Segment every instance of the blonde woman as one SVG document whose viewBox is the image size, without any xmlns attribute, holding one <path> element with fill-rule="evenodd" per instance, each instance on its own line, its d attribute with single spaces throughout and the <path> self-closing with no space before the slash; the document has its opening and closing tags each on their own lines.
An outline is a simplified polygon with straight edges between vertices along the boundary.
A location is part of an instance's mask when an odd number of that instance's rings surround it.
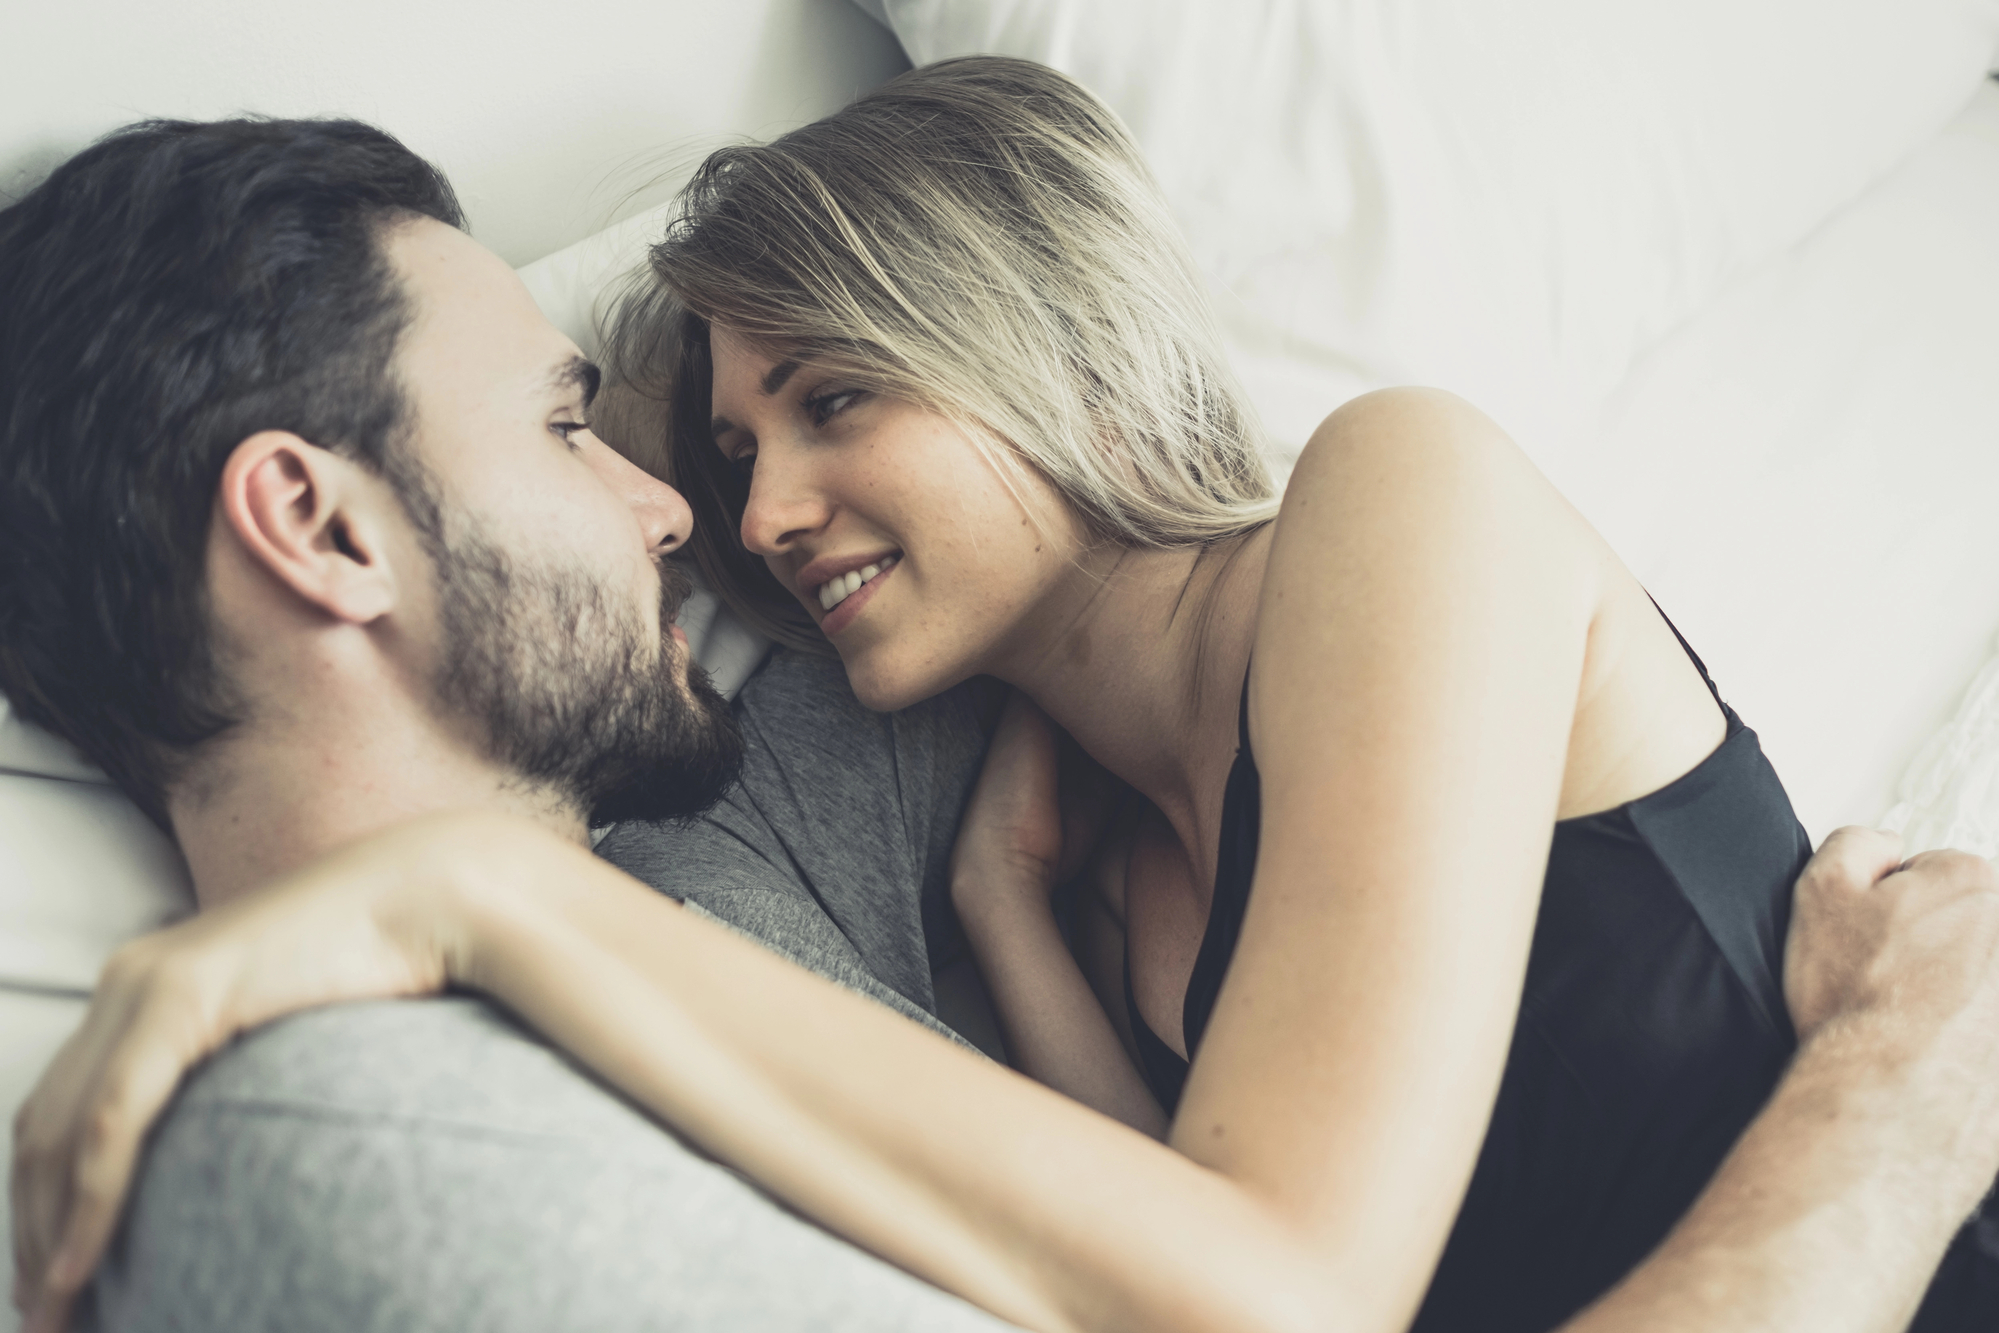
<svg viewBox="0 0 1999 1333">
<path fill-rule="evenodd" d="M 535 829 L 480 820 L 407 829 L 320 867 L 201 937 L 250 978 L 168 1063 L 286 1007 L 453 980 L 489 991 L 665 1120 L 826 1226 L 1029 1329 L 1436 1329 L 1885 1327 L 1910 1315 L 1921 1281 L 1856 1278 L 1847 1222 L 1871 1214 L 1851 1172 L 1885 1158 L 1868 1115 L 1845 1115 L 1831 1150 L 1783 1167 L 1793 1137 L 1823 1148 L 1825 1108 L 1847 1104 L 1806 1060 L 1685 1225 L 1673 1230 L 1775 1089 L 1796 1046 L 1782 960 L 1793 885 L 1810 853 L 1774 772 L 1645 591 L 1490 421 L 1448 394 L 1408 389 L 1363 397 L 1326 419 L 1278 497 L 1170 219 L 1116 119 L 1064 77 L 1020 62 L 981 58 L 924 68 L 769 146 L 722 152 L 698 176 L 614 342 L 620 370 L 671 399 L 671 473 L 695 511 L 697 556 L 737 609 L 797 643 L 837 653 L 862 703 L 897 710 L 983 674 L 1015 687 L 957 841 L 952 890 L 1023 1080 L 740 944 Z M 323 923 L 352 898 L 416 957 L 297 981 L 257 964 L 286 919 Z M 1921 1318 L 1948 1329 L 1992 1311 L 1989 1250 L 1970 1236 Z M 118 1060 L 125 1013 L 174 1001 L 112 988 L 95 1048 Z M 477 905 L 471 886 L 526 878 L 562 887 Z M 419 891 L 448 864 L 450 893 Z"/>
<path fill-rule="evenodd" d="M 1303 452 L 1280 502 L 1264 467 L 1252 414 L 1223 361 L 1192 265 L 1135 150 L 1109 111 L 1062 76 L 1025 62 L 978 58 L 936 65 L 772 146 L 719 152 L 696 178 L 623 325 L 626 372 L 672 403 L 670 474 L 697 513 L 693 548 L 740 613 L 800 645 L 831 643 L 864 705 L 892 711 L 982 674 L 1016 687 L 959 841 L 952 891 L 1018 1068 L 1234 1179 L 1256 1180 L 1263 1196 L 1380 1277 L 1396 1325 L 1417 1293 L 1409 1257 L 1441 1255 L 1415 1328 L 1548 1330 L 1598 1297 L 1664 1239 L 1763 1104 L 1795 1048 L 1782 960 L 1793 883 L 1812 851 L 1776 775 L 1693 653 L 1616 556 L 1488 418 L 1448 394 L 1408 388 L 1365 396 L 1328 417 Z M 1132 793 L 1095 824 L 1058 799 L 1058 730 Z M 1053 893 L 1078 865 L 1084 881 L 1064 921 Z"/>
</svg>

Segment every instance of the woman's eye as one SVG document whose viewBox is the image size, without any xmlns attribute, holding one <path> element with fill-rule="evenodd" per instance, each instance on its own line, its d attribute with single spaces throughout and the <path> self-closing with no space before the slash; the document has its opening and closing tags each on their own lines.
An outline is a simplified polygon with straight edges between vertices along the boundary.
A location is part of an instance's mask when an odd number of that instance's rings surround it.
<svg viewBox="0 0 1999 1333">
<path fill-rule="evenodd" d="M 574 433 L 585 431 L 589 429 L 586 423 L 570 421 L 558 421 L 550 424 L 551 431 L 559 436 L 567 446 L 575 449 L 576 445 L 572 437 Z"/>
<path fill-rule="evenodd" d="M 850 405 L 865 394 L 860 390 L 840 390 L 809 397 L 804 402 L 804 407 L 815 425 L 823 426 L 830 418 Z"/>
</svg>

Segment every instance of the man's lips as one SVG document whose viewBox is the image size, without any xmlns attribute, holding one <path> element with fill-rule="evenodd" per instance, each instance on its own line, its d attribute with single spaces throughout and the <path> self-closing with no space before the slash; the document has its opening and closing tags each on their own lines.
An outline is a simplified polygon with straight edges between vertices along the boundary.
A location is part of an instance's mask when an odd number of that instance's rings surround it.
<svg viewBox="0 0 1999 1333">
<path fill-rule="evenodd" d="M 660 622 L 668 626 L 675 623 L 695 589 L 691 578 L 674 561 L 656 556 L 655 565 L 660 582 Z"/>
</svg>

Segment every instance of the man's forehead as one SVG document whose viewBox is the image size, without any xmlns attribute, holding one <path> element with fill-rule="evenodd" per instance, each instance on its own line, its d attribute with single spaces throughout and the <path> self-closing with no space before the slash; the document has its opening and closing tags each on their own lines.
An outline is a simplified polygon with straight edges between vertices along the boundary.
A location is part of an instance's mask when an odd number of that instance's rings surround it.
<svg viewBox="0 0 1999 1333">
<path fill-rule="evenodd" d="M 499 389 L 503 380 L 518 391 L 536 393 L 594 388 L 597 370 L 581 357 L 573 343 L 546 319 L 514 272 L 496 255 L 463 233 L 428 218 L 396 228 L 384 248 L 402 283 L 411 307 L 411 323 L 403 341 L 404 353 L 425 376 L 448 372 L 486 380 L 485 391 Z"/>
</svg>

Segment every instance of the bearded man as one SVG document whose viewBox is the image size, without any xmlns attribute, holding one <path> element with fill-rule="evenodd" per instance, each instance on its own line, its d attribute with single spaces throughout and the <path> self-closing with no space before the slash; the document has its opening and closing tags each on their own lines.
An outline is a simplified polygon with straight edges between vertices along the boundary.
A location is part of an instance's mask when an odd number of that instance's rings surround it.
<svg viewBox="0 0 1999 1333">
<path fill-rule="evenodd" d="M 351 121 L 139 124 L 85 151 L 0 218 L 0 687 L 23 714 L 77 743 L 179 841 L 205 918 L 352 840 L 432 811 L 482 809 L 535 821 L 571 839 L 620 819 L 604 850 L 675 896 L 935 1030 L 920 890 L 941 902 L 943 861 L 983 743 L 967 692 L 890 719 L 860 711 L 832 663 L 780 654 L 749 686 L 748 781 L 732 786 L 745 741 L 673 623 L 691 585 L 669 556 L 690 532 L 682 498 L 599 441 L 587 425 L 600 375 L 540 314 L 506 265 L 470 239 L 448 182 L 390 136 Z M 324 1009 L 265 1029 L 208 1064 L 184 1089 L 152 1143 L 124 1229 L 77 1315 L 85 1326 L 111 1330 L 991 1328 L 995 1321 L 800 1219 L 647 1119 L 483 1003 L 457 998 Z M 39 1098 L 21 1120 L 16 1195 L 17 1290 L 53 1325 L 80 1283 L 43 1285 L 69 1183 L 35 1165 Z M 795 797 L 852 782 L 862 822 L 833 844 Z"/>
</svg>

